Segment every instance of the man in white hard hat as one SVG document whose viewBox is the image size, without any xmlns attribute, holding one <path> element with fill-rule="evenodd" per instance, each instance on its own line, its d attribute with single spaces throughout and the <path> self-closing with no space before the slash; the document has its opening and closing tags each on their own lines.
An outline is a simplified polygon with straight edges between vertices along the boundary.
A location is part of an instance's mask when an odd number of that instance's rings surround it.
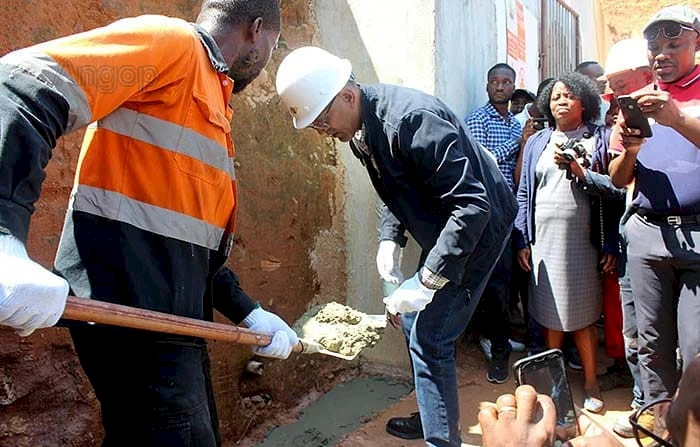
<svg viewBox="0 0 700 447">
<path fill-rule="evenodd" d="M 454 342 L 467 325 L 487 280 L 509 237 L 517 206 L 512 192 L 493 159 L 469 135 L 459 117 L 437 98 L 412 89 L 384 84 L 358 85 L 351 75 L 351 63 L 318 48 L 305 46 L 290 53 L 279 66 L 276 83 L 278 93 L 293 117 L 294 126 L 299 129 L 309 127 L 343 142 L 349 142 L 354 155 L 363 163 L 379 196 L 399 223 L 397 230 L 408 230 L 423 250 L 419 267 L 415 275 L 401 283 L 397 290 L 384 299 L 388 312 L 401 315 L 403 331 L 407 338 L 412 362 L 423 437 L 429 446 L 460 447 L 459 414 Z"/>
<path fill-rule="evenodd" d="M 628 387 L 632 381 L 633 391 L 632 408 L 640 408 L 645 403 L 642 383 L 638 364 L 637 329 L 635 306 L 626 261 L 626 241 L 621 227 L 620 233 L 621 253 L 618 264 L 622 320 L 622 332 L 627 366 L 622 359 L 616 358 L 614 363 L 599 380 L 602 392 L 620 386 Z M 631 94 L 652 86 L 653 75 L 647 56 L 647 41 L 643 39 L 626 39 L 616 43 L 610 48 L 605 65 L 605 73 L 599 80 L 607 81 L 610 100 L 614 101 L 617 96 Z M 627 416 L 620 416 L 612 428 L 619 436 L 631 438 L 635 435 Z M 606 315 L 606 321 L 616 320 L 612 315 Z M 616 144 L 612 144 L 611 149 L 615 150 Z M 639 423 L 644 423 L 646 419 L 642 418 Z"/>
<path fill-rule="evenodd" d="M 606 81 L 614 96 L 627 95 L 648 86 L 652 84 L 653 80 L 653 75 L 647 55 L 647 41 L 643 39 L 625 39 L 614 44 L 609 51 L 605 66 L 605 73 L 599 80 Z"/>
</svg>

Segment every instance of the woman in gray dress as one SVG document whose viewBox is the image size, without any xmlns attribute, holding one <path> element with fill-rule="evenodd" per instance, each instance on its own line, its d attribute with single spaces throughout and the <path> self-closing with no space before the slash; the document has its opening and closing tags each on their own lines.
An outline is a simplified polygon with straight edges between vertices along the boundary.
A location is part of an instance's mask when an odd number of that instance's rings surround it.
<svg viewBox="0 0 700 447">
<path fill-rule="evenodd" d="M 577 73 L 569 73 L 552 82 L 538 98 L 538 106 L 554 127 L 541 131 L 529 138 L 524 148 L 522 174 L 518 190 L 519 212 L 516 223 L 519 263 L 523 269 L 530 272 L 529 309 L 532 317 L 546 329 L 547 347 L 561 349 L 565 332 L 572 332 L 581 357 L 584 373 L 584 407 L 591 411 L 600 412 L 603 407 L 596 375 L 597 337 L 594 324 L 600 316 L 602 299 L 600 273 L 614 270 L 617 252 L 617 226 L 620 215 L 613 205 L 623 203 L 624 193 L 613 187 L 607 175 L 609 129 L 591 123 L 599 116 L 600 104 L 595 84 L 588 78 Z"/>
</svg>

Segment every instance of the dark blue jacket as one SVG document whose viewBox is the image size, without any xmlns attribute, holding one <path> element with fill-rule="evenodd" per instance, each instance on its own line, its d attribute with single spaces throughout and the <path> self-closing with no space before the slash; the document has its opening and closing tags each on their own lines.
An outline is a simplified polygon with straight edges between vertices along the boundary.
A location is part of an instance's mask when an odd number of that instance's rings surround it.
<svg viewBox="0 0 700 447">
<path fill-rule="evenodd" d="M 624 210 L 625 189 L 617 188 L 613 185 L 608 174 L 608 149 L 610 137 L 610 130 L 603 126 L 588 124 L 589 132 L 596 137 L 596 145 L 591 161 L 591 168 L 587 170 L 584 181 L 575 180 L 575 185 L 591 197 L 591 242 L 603 253 L 619 255 L 618 231 L 620 218 Z M 523 249 L 535 242 L 534 231 L 534 205 L 536 186 L 535 168 L 553 133 L 553 128 L 547 128 L 531 136 L 524 147 L 522 172 L 517 194 L 519 208 L 515 223 L 515 243 L 518 249 Z M 602 242 L 600 221 L 601 205 L 603 219 Z"/>
<path fill-rule="evenodd" d="M 488 271 L 500 252 L 504 241 L 510 234 L 517 207 L 514 196 L 494 160 L 469 136 L 460 119 L 443 103 L 433 96 L 407 88 L 380 84 L 361 86 L 362 119 L 366 149 L 351 144 L 355 154 L 365 166 L 376 191 L 398 222 L 390 234 L 384 234 L 382 238 L 397 240 L 397 236 L 406 228 L 423 250 L 423 265 L 453 282 L 473 288 Z"/>
</svg>

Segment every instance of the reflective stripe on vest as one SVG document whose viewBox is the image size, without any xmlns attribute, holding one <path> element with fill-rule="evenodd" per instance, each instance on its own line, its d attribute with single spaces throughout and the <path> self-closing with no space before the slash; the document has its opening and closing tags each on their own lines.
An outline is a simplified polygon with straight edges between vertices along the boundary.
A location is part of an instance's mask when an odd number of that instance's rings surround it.
<svg viewBox="0 0 700 447">
<path fill-rule="evenodd" d="M 30 73 L 42 82 L 58 91 L 65 98 L 69 105 L 69 116 L 65 134 L 86 126 L 91 120 L 92 114 L 87 97 L 82 89 L 73 79 L 62 66 L 57 63 L 51 56 L 37 51 L 27 50 L 22 50 L 9 53 L 0 59 L 0 63 L 13 65 Z"/>
<path fill-rule="evenodd" d="M 235 205 L 235 183 L 232 159 L 226 146 L 213 139 L 174 123 L 123 107 L 88 127 L 85 140 L 87 146 L 81 154 L 78 179 L 72 202 L 73 209 L 123 222 L 154 233 L 203 246 L 215 250 L 219 248 L 223 234 Z M 222 132 L 221 137 L 229 138 Z"/>
<path fill-rule="evenodd" d="M 235 174 L 232 158 L 228 156 L 226 147 L 196 132 L 173 123 L 122 107 L 112 113 L 95 124 L 96 127 L 107 129 L 118 134 L 194 158 L 212 167 L 228 173 L 231 179 L 235 181 Z"/>
<path fill-rule="evenodd" d="M 218 249 L 224 232 L 224 228 L 220 228 L 184 214 L 162 208 L 135 200 L 118 193 L 84 185 L 78 185 L 74 193 L 72 201 L 72 209 L 130 224 L 140 229 L 212 249 Z"/>
</svg>

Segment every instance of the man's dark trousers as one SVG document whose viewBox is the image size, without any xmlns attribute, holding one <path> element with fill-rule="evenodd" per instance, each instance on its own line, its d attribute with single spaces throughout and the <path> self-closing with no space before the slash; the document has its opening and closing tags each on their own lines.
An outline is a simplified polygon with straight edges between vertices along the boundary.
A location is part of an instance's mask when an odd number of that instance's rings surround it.
<svg viewBox="0 0 700 447">
<path fill-rule="evenodd" d="M 510 242 L 507 242 L 507 249 L 503 251 L 489 279 L 479 304 L 478 318 L 480 319 L 479 328 L 482 335 L 491 341 L 491 357 L 507 357 L 512 350 L 509 343 L 510 327 L 508 310 L 510 294 L 510 285 L 512 269 L 513 254 L 510 248 Z"/>
<path fill-rule="evenodd" d="M 700 225 L 675 225 L 651 221 L 635 213 L 625 224 L 625 238 L 628 244 L 628 262 L 633 295 L 636 300 L 639 356 L 645 401 L 650 402 L 660 398 L 671 397 L 675 392 L 680 374 L 677 364 L 676 348 L 680 347 L 681 356 L 686 366 L 700 351 L 700 239 Z"/>
</svg>

